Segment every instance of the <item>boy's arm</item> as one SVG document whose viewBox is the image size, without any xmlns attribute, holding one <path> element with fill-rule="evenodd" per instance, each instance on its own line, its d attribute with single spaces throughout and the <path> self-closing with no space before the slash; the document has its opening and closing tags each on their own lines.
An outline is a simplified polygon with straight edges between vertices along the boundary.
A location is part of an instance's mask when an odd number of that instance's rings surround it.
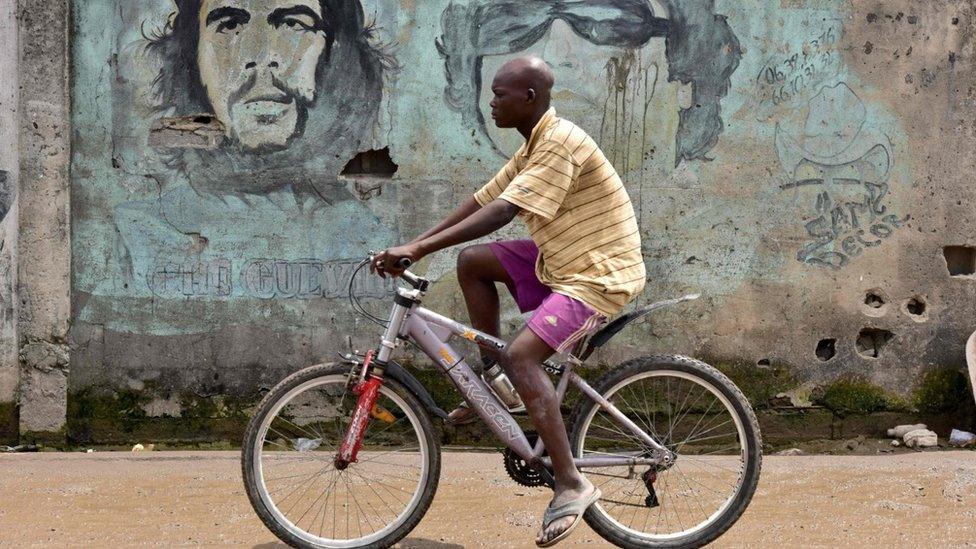
<svg viewBox="0 0 976 549">
<path fill-rule="evenodd" d="M 371 270 L 382 275 L 386 273 L 397 277 L 404 270 L 396 266 L 400 259 L 407 258 L 414 262 L 429 254 L 454 245 L 476 239 L 491 233 L 508 224 L 521 209 L 508 201 L 496 199 L 455 224 L 425 238 L 400 246 L 388 249 L 376 256 L 371 266 Z"/>
<path fill-rule="evenodd" d="M 408 244 L 413 244 L 435 235 L 465 219 L 481 208 L 477 201 L 473 197 L 469 197 L 466 201 L 461 204 L 458 208 L 437 225 L 411 240 Z"/>
</svg>

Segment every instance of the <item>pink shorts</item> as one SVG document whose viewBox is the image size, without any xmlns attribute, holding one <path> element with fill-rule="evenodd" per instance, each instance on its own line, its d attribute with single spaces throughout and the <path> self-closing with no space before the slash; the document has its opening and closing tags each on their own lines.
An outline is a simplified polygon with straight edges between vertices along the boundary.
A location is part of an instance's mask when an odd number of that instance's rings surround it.
<svg viewBox="0 0 976 549">
<path fill-rule="evenodd" d="M 490 242 L 489 246 L 515 284 L 508 287 L 521 312 L 535 311 L 526 325 L 558 353 L 570 352 L 575 344 L 598 330 L 607 318 L 586 304 L 574 298 L 554 292 L 538 280 L 535 273 L 535 267 L 539 251 L 532 240 Z"/>
</svg>

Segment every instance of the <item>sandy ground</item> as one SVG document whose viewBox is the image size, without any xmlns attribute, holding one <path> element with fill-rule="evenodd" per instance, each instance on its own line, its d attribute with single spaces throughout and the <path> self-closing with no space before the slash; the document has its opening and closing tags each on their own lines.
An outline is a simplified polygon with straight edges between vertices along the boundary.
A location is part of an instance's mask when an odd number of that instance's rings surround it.
<svg viewBox="0 0 976 549">
<path fill-rule="evenodd" d="M 238 455 L 232 452 L 153 452 L 149 453 L 39 454 L 0 455 L 0 546 L 88 547 L 195 546 L 284 547 L 264 527 L 249 506 L 240 477 Z M 758 493 L 743 518 L 715 546 L 862 547 L 976 547 L 976 452 L 962 451 L 876 456 L 830 456 L 766 457 Z M 545 490 L 523 488 L 507 479 L 498 453 L 445 453 L 440 487 L 429 513 L 401 547 L 419 549 L 474 547 L 534 547 L 531 541 L 547 498 Z M 563 547 L 608 545 L 584 524 Z"/>
</svg>

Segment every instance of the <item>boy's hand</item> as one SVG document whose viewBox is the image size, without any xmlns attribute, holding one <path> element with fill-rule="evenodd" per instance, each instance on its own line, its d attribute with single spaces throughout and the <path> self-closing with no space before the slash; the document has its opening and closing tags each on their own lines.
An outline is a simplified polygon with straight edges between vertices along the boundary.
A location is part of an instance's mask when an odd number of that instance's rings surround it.
<svg viewBox="0 0 976 549">
<path fill-rule="evenodd" d="M 384 278 L 388 274 L 394 277 L 400 276 L 405 269 L 398 266 L 399 261 L 404 258 L 409 258 L 414 264 L 422 257 L 414 244 L 407 244 L 387 249 L 375 255 L 370 266 L 370 271 L 379 275 Z"/>
</svg>

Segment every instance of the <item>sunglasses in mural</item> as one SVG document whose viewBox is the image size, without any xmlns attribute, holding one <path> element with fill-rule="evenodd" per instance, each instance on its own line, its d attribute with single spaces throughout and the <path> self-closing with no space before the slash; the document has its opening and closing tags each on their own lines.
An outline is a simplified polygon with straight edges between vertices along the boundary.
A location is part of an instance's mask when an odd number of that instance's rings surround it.
<svg viewBox="0 0 976 549">
<path fill-rule="evenodd" d="M 659 79 L 666 73 L 669 82 L 691 86 L 688 104 L 678 106 L 675 98 L 664 99 L 670 112 L 680 108 L 674 135 L 674 166 L 682 160 L 704 159 L 717 142 L 724 125 L 721 118 L 720 100 L 728 93 L 731 74 L 737 69 L 741 54 L 739 43 L 725 17 L 715 13 L 714 0 L 595 0 L 586 2 L 553 0 L 527 2 L 520 0 L 483 0 L 471 2 L 451 2 L 442 14 L 442 35 L 436 45 L 444 60 L 448 84 L 444 95 L 449 106 L 461 113 L 463 124 L 491 141 L 490 129 L 485 124 L 483 93 L 484 82 L 490 81 L 494 58 L 525 52 L 535 53 L 553 65 L 559 77 L 553 95 L 558 106 L 564 94 L 573 103 L 586 107 L 571 115 L 608 147 L 614 148 L 613 139 L 643 135 L 642 124 L 632 118 L 657 116 L 657 104 L 639 103 L 638 97 L 650 98 Z M 649 65 L 638 67 L 633 58 L 655 38 L 664 38 L 664 67 L 651 69 Z M 570 31 L 559 46 L 537 51 L 541 44 L 553 38 L 554 27 L 568 27 Z M 602 113 L 602 119 L 587 123 L 587 111 Z M 648 149 L 659 145 L 652 139 L 633 148 Z M 582 41 L 590 48 L 575 48 Z M 593 85 L 606 80 L 605 88 Z M 606 54 L 602 63 L 597 52 Z"/>
</svg>

